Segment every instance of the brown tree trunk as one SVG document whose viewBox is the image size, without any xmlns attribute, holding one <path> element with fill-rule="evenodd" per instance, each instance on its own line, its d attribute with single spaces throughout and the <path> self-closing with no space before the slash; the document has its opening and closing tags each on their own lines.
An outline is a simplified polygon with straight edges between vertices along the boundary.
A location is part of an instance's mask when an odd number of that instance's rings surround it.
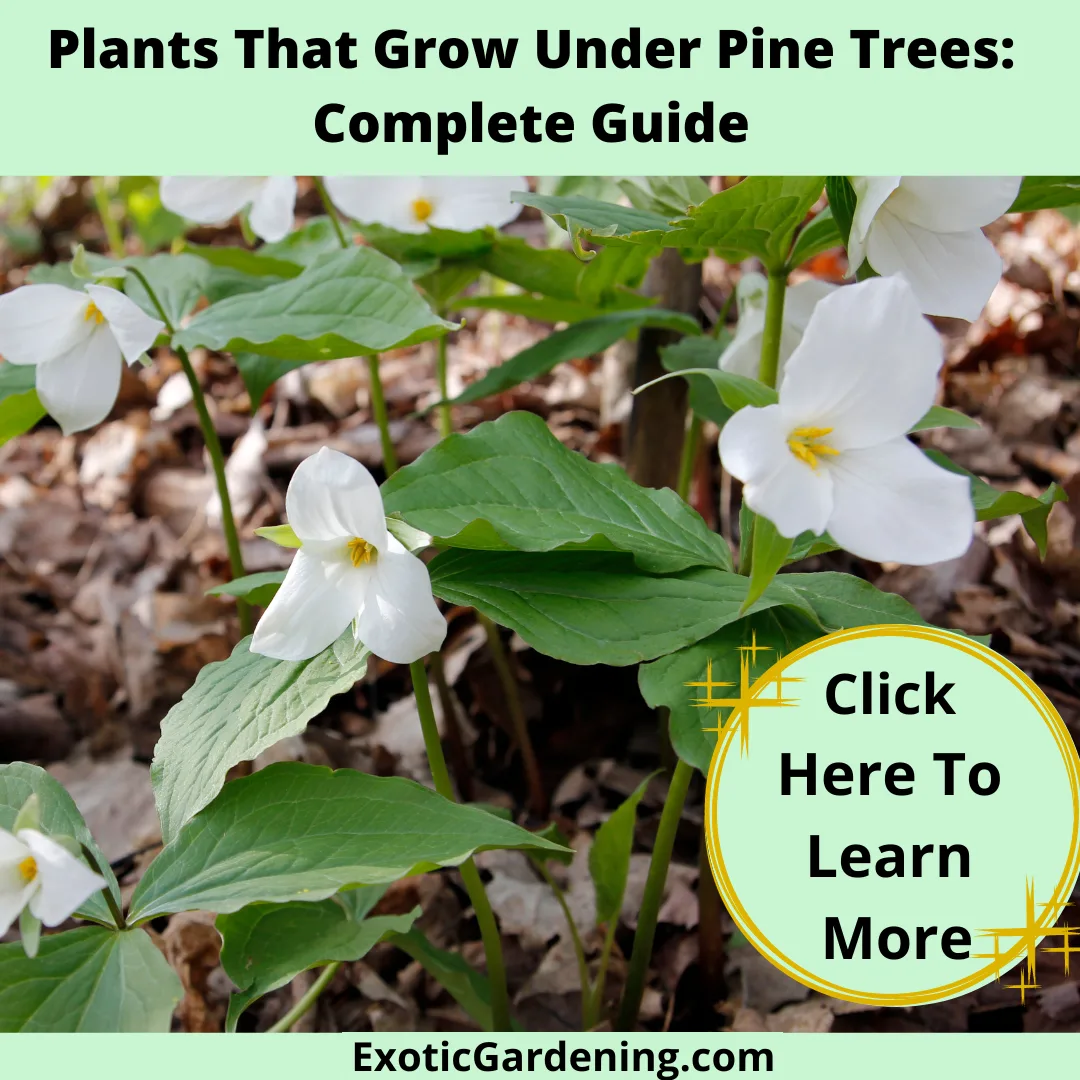
<svg viewBox="0 0 1080 1080">
<path fill-rule="evenodd" d="M 640 485 L 656 488 L 676 486 L 681 452 L 685 433 L 687 391 L 684 379 L 671 379 L 635 397 L 630 420 L 626 457 L 628 474 Z M 650 265 L 643 287 L 645 295 L 657 298 L 658 306 L 697 316 L 702 292 L 701 264 L 686 264 L 675 249 L 665 249 Z M 633 384 L 638 387 L 665 374 L 660 359 L 660 349 L 674 343 L 681 336 L 672 331 L 645 327 L 638 337 Z"/>
</svg>

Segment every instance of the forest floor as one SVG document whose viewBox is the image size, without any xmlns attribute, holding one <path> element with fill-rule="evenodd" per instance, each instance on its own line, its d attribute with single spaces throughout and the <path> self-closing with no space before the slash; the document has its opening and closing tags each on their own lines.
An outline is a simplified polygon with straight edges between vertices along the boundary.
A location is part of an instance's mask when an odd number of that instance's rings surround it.
<svg viewBox="0 0 1080 1080">
<path fill-rule="evenodd" d="M 0 448 L 0 761 L 29 760 L 45 765 L 72 793 L 129 892 L 160 842 L 148 771 L 160 720 L 208 662 L 226 657 L 239 635 L 230 601 L 205 592 L 228 577 L 196 416 L 176 358 L 160 350 L 152 367 L 125 373 L 120 398 L 108 423 L 68 439 L 48 422 Z M 927 436 L 958 463 L 999 485 L 1037 493 L 1054 479 L 1073 500 L 1053 507 L 1044 562 L 1015 518 L 983 525 L 966 556 L 924 569 L 871 564 L 840 554 L 821 557 L 813 568 L 843 569 L 908 598 L 929 621 L 982 636 L 1040 683 L 1075 736 L 1080 736 L 1080 285 L 1080 231 L 1054 211 L 1010 217 L 991 230 L 1007 269 L 983 316 L 974 324 L 940 320 L 948 359 L 940 400 L 978 419 L 979 430 L 936 430 Z M 935 1006 L 882 1010 L 826 999 L 782 975 L 745 943 L 725 915 L 701 950 L 698 896 L 703 790 L 699 781 L 686 805 L 662 911 L 642 1024 L 653 1030 L 1080 1030 L 1080 975 L 1040 957 L 1039 990 L 1021 1004 L 1017 992 L 999 983 Z M 593 830 L 662 760 L 656 717 L 640 698 L 634 669 L 576 667 L 539 655 L 514 638 L 507 640 L 554 815 L 578 853 L 563 873 L 569 904 L 589 947 L 598 948 L 586 859 Z M 230 359 L 198 352 L 193 357 L 226 448 L 248 572 L 284 568 L 290 553 L 254 536 L 253 529 L 282 520 L 284 491 L 294 466 L 323 444 L 346 451 L 382 476 L 364 360 L 344 359 L 298 369 L 280 380 L 255 410 Z M 478 857 L 501 925 L 518 1016 L 526 1029 L 574 1030 L 580 1021 L 580 992 L 562 911 L 522 854 L 501 851 Z M 335 698 L 303 735 L 286 740 L 255 761 L 298 760 L 430 781 L 407 671 L 379 662 L 353 691 Z M 499 679 L 472 611 L 450 610 L 445 666 L 464 724 L 464 760 L 456 776 L 465 797 L 503 806 L 527 823 L 524 777 Z M 402 952 L 380 944 L 361 962 L 344 965 L 304 1025 L 309 1030 L 471 1030 L 468 1016 Z M 612 356 L 565 364 L 544 379 L 455 412 L 459 429 L 517 408 L 537 413 L 564 443 L 596 460 L 620 460 L 630 402 Z M 183 1030 L 220 1031 L 229 989 L 211 916 L 194 912 L 154 925 L 160 945 L 186 986 L 178 1021 Z M 102 251 L 101 227 L 80 184 L 73 181 L 31 223 L 40 240 L 33 256 L 0 239 L 0 292 L 20 285 L 33 262 L 68 257 L 75 242 Z M 423 907 L 422 928 L 432 940 L 482 967 L 478 929 L 457 876 L 447 872 L 403 880 L 383 899 L 383 912 Z M 416 413 L 436 400 L 433 343 L 383 357 L 382 372 L 398 451 L 405 464 L 437 441 L 433 418 Z M 452 391 L 551 331 L 522 317 L 463 309 L 467 322 L 448 345 Z M 665 787 L 658 777 L 641 804 L 609 994 L 619 993 Z M 697 467 L 691 501 L 737 546 L 738 492 L 720 473 L 714 437 Z M 304 976 L 251 1008 L 242 1026 L 263 1029 L 277 1020 L 311 981 Z M 710 258 L 704 267 L 707 305 L 719 311 L 741 270 Z M 839 256 L 820 256 L 813 272 L 839 280 L 846 269 Z M 527 216 L 509 229 L 543 243 L 543 223 Z M 230 239 L 229 233 L 205 229 L 200 239 Z"/>
</svg>

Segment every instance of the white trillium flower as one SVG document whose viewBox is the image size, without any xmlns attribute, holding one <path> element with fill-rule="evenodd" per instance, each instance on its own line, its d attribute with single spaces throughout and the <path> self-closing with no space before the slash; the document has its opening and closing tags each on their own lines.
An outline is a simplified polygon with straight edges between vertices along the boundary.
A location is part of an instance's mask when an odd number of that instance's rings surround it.
<svg viewBox="0 0 1080 1080">
<path fill-rule="evenodd" d="M 375 655 L 393 663 L 408 664 L 441 647 L 447 626 L 433 598 L 427 566 L 387 531 L 381 494 L 368 469 L 348 456 L 325 447 L 299 464 L 285 494 L 288 523 L 302 543 L 280 588 L 258 624 L 249 651 L 283 660 L 298 661 L 315 656 L 334 642 L 351 623 L 356 637 Z"/>
<path fill-rule="evenodd" d="M 402 232 L 419 233 L 430 227 L 467 232 L 489 226 L 500 227 L 518 216 L 522 207 L 510 200 L 511 192 L 528 189 L 524 177 L 383 177 L 327 176 L 325 182 L 328 194 L 334 205 L 351 218 L 362 223 L 377 224 Z"/>
<path fill-rule="evenodd" d="M 106 286 L 89 284 L 81 291 L 54 284 L 36 284 L 21 287 L 0 297 L 0 354 L 10 363 L 36 366 L 35 383 L 41 403 L 60 425 L 65 435 L 92 427 L 108 416 L 119 392 L 123 361 L 133 364 L 149 349 L 165 325 L 147 314 L 121 292 Z"/>
<path fill-rule="evenodd" d="M 21 829 L 15 836 L 0 828 L 0 936 L 7 931 L 27 905 L 33 915 L 48 927 L 54 927 L 65 921 L 93 894 L 106 886 L 105 880 L 55 841 L 33 829 Z"/>
<path fill-rule="evenodd" d="M 1018 193 L 1022 177 L 856 177 L 850 178 L 857 198 L 848 247 L 849 262 L 853 273 L 866 258 L 873 269 L 883 276 L 901 275 L 909 282 L 925 314 L 976 319 L 1002 275 L 1002 262 L 991 241 L 980 230 L 1008 211 Z"/>
<path fill-rule="evenodd" d="M 738 305 L 738 322 L 731 342 L 720 358 L 720 366 L 723 370 L 756 379 L 758 375 L 767 301 L 768 282 L 764 274 L 748 273 L 741 277 L 736 287 L 736 297 Z M 809 279 L 787 289 L 785 301 L 779 359 L 778 379 L 782 375 L 787 361 L 801 341 L 816 303 L 839 287 L 816 279 Z"/>
<path fill-rule="evenodd" d="M 253 233 L 267 241 L 275 242 L 284 238 L 292 229 L 297 191 L 296 177 L 291 176 L 253 177 L 168 176 L 160 178 L 160 201 L 169 210 L 196 223 L 210 225 L 222 224 L 249 207 L 248 220 Z"/>
<path fill-rule="evenodd" d="M 744 484 L 743 497 L 752 510 L 773 522 L 780 534 L 791 539 L 805 531 L 830 534 L 838 545 L 865 559 L 923 565 L 961 556 L 971 542 L 975 519 L 968 479 L 937 466 L 905 436 L 933 404 L 944 353 L 937 333 L 921 314 L 914 294 L 902 278 L 876 278 L 838 290 L 817 305 L 800 345 L 790 358 L 776 405 L 742 408 L 724 425 L 719 442 L 722 465 Z"/>
</svg>

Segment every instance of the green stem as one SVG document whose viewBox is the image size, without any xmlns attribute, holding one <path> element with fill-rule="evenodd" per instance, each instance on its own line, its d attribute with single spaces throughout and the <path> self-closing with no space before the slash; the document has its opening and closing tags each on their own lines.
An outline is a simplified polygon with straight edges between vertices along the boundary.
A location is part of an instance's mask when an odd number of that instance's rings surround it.
<svg viewBox="0 0 1080 1080">
<path fill-rule="evenodd" d="M 572 938 L 578 969 L 582 995 L 582 1015 L 583 1029 L 587 1030 L 596 1024 L 596 1020 L 592 1018 L 592 992 L 585 949 L 573 916 L 570 910 L 563 891 L 545 865 L 537 861 L 536 866 L 543 879 L 551 889 L 562 910 Z"/>
<path fill-rule="evenodd" d="M 223 531 L 233 580 L 244 577 L 246 572 L 226 477 L 224 454 L 199 381 L 184 347 L 177 346 L 173 347 L 188 380 L 207 451 L 210 456 L 221 506 Z M 147 294 L 170 335 L 176 332 L 156 294 L 141 271 L 133 267 L 127 267 L 128 272 L 138 280 Z M 237 598 L 237 610 L 241 632 L 245 636 L 252 632 L 251 608 L 247 602 Z"/>
<path fill-rule="evenodd" d="M 443 334 L 437 341 L 437 377 L 439 393 L 441 403 L 438 408 L 440 437 L 444 438 L 453 433 L 453 420 L 452 407 L 448 401 L 448 369 L 447 356 L 448 348 L 447 335 Z"/>
<path fill-rule="evenodd" d="M 787 281 L 787 268 L 777 271 L 770 271 L 768 278 L 768 288 L 764 328 L 758 378 L 761 382 L 770 387 L 775 387 L 777 379 L 783 324 L 783 318 Z"/>
<path fill-rule="evenodd" d="M 677 485 L 676 489 L 679 496 L 685 501 L 688 497 L 699 452 L 703 425 L 701 418 L 695 413 L 691 412 L 691 418 L 684 438 Z"/>
<path fill-rule="evenodd" d="M 347 248 L 351 246 L 343 230 L 339 216 L 326 190 L 322 177 L 316 176 L 312 178 L 327 215 L 330 219 L 339 242 L 342 248 Z"/>
<path fill-rule="evenodd" d="M 119 224 L 112 214 L 112 205 L 105 184 L 104 177 L 92 177 L 92 186 L 95 205 L 101 219 L 105 232 L 110 253 L 114 258 L 121 259 L 125 254 L 125 247 L 123 234 Z"/>
<path fill-rule="evenodd" d="M 536 755 L 531 740 L 517 682 L 511 669 L 508 656 L 497 627 L 494 622 L 478 610 L 477 616 L 486 633 L 489 651 L 501 685 L 524 765 L 531 809 L 539 818 L 547 814 L 547 799 Z"/>
<path fill-rule="evenodd" d="M 277 1022 L 268 1029 L 268 1033 L 277 1033 L 289 1031 L 314 1005 L 341 966 L 340 962 L 334 962 L 326 966 L 317 979 L 291 1010 Z"/>
<path fill-rule="evenodd" d="M 584 1026 L 587 1031 L 599 1024 L 603 1008 L 603 1001 L 606 983 L 606 979 L 618 924 L 618 914 L 610 922 L 605 937 L 599 961 L 597 976 L 589 1004 L 589 1009 Z"/>
<path fill-rule="evenodd" d="M 495 917 L 474 861 L 469 857 L 458 869 L 475 912 L 484 947 L 492 998 L 492 1026 L 495 1031 L 511 1030 L 510 1007 L 501 939 Z M 453 788 L 439 736 L 423 661 L 419 659 L 410 665 L 410 674 L 415 694 L 425 747 L 436 791 L 449 801 L 455 801 Z"/>
<path fill-rule="evenodd" d="M 627 977 L 616 1025 L 617 1030 L 629 1031 L 634 1027 L 644 992 L 658 916 L 675 839 L 693 770 L 685 761 L 679 759 L 674 769 L 662 812 L 642 900 Z"/>
<path fill-rule="evenodd" d="M 367 357 L 369 376 L 369 382 L 372 412 L 379 430 L 384 468 L 387 478 L 397 471 L 399 464 L 390 431 L 386 402 L 381 379 L 378 354 L 372 354 Z"/>
<path fill-rule="evenodd" d="M 115 922 L 116 927 L 119 931 L 126 929 L 126 921 L 122 910 L 118 904 L 108 884 L 100 890 Z M 102 871 L 102 865 L 86 844 L 80 844 L 84 856 L 88 862 L 102 877 L 106 876 Z"/>
</svg>

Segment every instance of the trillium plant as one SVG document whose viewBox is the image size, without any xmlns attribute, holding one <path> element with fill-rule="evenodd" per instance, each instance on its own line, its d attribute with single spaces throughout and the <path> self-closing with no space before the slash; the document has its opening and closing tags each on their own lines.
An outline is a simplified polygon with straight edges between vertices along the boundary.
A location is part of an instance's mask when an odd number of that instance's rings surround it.
<svg viewBox="0 0 1080 1080">
<path fill-rule="evenodd" d="M 938 403 L 944 350 L 930 316 L 976 319 L 1001 276 L 1001 262 L 982 228 L 1011 213 L 1080 203 L 1080 178 L 749 177 L 715 192 L 700 176 L 544 182 L 534 194 L 523 178 L 163 177 L 159 202 L 184 225 L 222 225 L 237 215 L 245 243 L 225 244 L 115 237 L 108 252 L 74 251 L 70 262 L 39 266 L 0 302 L 0 439 L 16 438 L 49 415 L 67 435 L 92 429 L 114 408 L 123 365 L 175 357 L 185 373 L 215 477 L 231 577 L 213 591 L 236 605 L 239 638 L 228 659 L 208 664 L 163 721 L 151 771 L 163 844 L 132 892 L 122 890 L 69 794 L 33 763 L 0 765 L 0 931 L 19 926 L 19 939 L 0 946 L 0 1027 L 17 1030 L 168 1030 L 182 987 L 146 931 L 154 920 L 189 910 L 213 911 L 233 991 L 226 1026 L 236 1031 L 252 1003 L 313 967 L 321 974 L 274 1030 L 287 1030 L 313 1003 L 340 965 L 389 940 L 426 968 L 483 1029 L 510 1029 L 515 1023 L 498 922 L 473 856 L 488 849 L 522 850 L 562 904 L 581 982 L 582 1026 L 636 1026 L 676 830 L 694 774 L 706 770 L 715 740 L 685 689 L 711 665 L 714 679 L 735 676 L 746 641 L 780 652 L 852 625 L 922 622 L 914 607 L 856 576 L 798 565 L 839 548 L 868 562 L 928 564 L 963 556 L 981 520 L 1017 514 L 1041 551 L 1057 486 L 1038 496 L 998 490 L 922 443 L 924 429 L 975 423 Z M 575 664 L 629 666 L 676 752 L 623 983 L 613 997 L 606 981 L 629 872 L 638 789 L 591 838 L 599 949 L 590 952 L 551 869 L 573 855 L 545 814 L 546 796 L 500 632 L 503 627 L 538 652 Z M 247 575 L 222 446 L 190 353 L 197 348 L 235 359 L 256 408 L 284 370 L 339 358 L 366 356 L 383 461 L 377 473 L 325 446 L 294 469 L 280 522 L 258 531 L 291 552 L 287 571 Z M 428 680 L 440 687 L 447 608 L 476 610 L 503 683 L 529 788 L 529 812 L 509 817 L 459 800 L 444 754 Z M 651 475 L 594 462 L 564 446 L 537 415 L 510 411 L 459 433 L 461 409 L 626 339 L 667 373 L 639 378 L 632 403 Z M 305 725 L 365 676 L 370 659 L 409 668 L 432 784 L 293 763 L 238 769 Z M 468 894 L 485 951 L 482 971 L 437 947 L 414 925 L 420 912 L 381 914 L 379 898 L 403 876 L 453 871 Z M 437 370 L 437 442 L 400 469 L 380 377 L 380 355 L 431 341 Z M 518 312 L 554 329 L 451 397 L 445 345 L 468 311 Z M 687 501 L 695 462 L 712 451 L 742 494 L 738 533 L 722 538 Z M 726 261 L 737 284 L 719 312 L 655 286 L 666 273 L 689 281 L 707 255 Z M 544 213 L 563 241 L 547 249 L 527 243 L 514 223 L 524 205 Z M 297 193 L 311 191 L 325 212 L 297 221 Z M 812 273 L 826 251 L 839 271 L 828 281 Z M 670 419 L 657 426 L 652 406 L 663 399 Z"/>
</svg>

